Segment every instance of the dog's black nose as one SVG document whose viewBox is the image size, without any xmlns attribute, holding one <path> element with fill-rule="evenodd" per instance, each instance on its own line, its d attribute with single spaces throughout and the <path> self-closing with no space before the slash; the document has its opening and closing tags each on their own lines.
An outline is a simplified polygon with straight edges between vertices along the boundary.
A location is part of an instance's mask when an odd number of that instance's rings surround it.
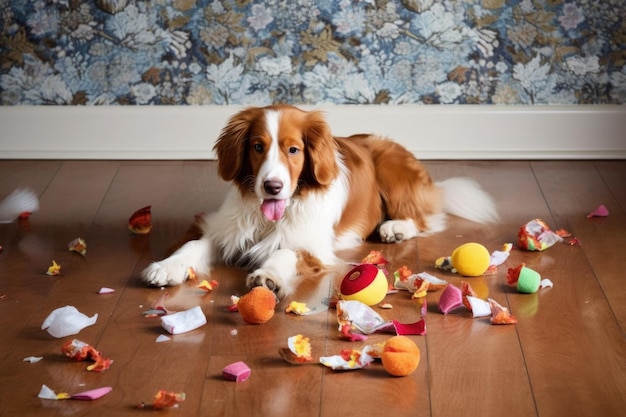
<svg viewBox="0 0 626 417">
<path fill-rule="evenodd" d="M 277 195 L 281 191 L 283 187 L 283 183 L 281 181 L 277 180 L 268 180 L 264 182 L 264 189 L 268 194 L 273 195 Z"/>
</svg>

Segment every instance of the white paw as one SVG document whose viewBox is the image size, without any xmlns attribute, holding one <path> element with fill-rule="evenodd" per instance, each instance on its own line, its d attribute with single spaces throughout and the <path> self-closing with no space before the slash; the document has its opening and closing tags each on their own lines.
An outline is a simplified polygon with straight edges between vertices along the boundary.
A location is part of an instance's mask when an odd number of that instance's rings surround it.
<svg viewBox="0 0 626 417">
<path fill-rule="evenodd" d="M 281 280 L 270 272 L 268 269 L 262 268 L 257 269 L 246 277 L 246 284 L 249 289 L 260 286 L 264 287 L 272 291 L 280 299 L 284 298 L 286 292 L 282 285 Z"/>
<path fill-rule="evenodd" d="M 382 242 L 389 243 L 399 242 L 416 237 L 418 235 L 418 231 L 413 221 L 409 220 L 389 220 L 380 225 L 379 232 L 380 238 Z"/>
<path fill-rule="evenodd" d="M 141 273 L 143 281 L 150 285 L 157 286 L 171 286 L 183 283 L 187 278 L 189 265 L 183 264 L 180 259 L 172 257 L 151 264 Z"/>
</svg>

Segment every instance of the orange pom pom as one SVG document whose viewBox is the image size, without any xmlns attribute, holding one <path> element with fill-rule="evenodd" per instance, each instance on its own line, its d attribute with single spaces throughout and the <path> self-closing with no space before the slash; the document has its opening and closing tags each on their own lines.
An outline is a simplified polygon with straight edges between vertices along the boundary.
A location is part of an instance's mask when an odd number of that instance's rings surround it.
<svg viewBox="0 0 626 417">
<path fill-rule="evenodd" d="M 383 368 L 390 374 L 394 376 L 407 376 L 417 369 L 420 361 L 420 350 L 412 340 L 405 336 L 394 336 L 387 340 L 385 343 L 381 357 Z"/>
<path fill-rule="evenodd" d="M 238 311 L 240 312 L 244 320 L 245 321 L 252 324 L 261 324 L 266 322 L 272 318 L 275 311 L 276 301 L 276 297 L 274 293 L 265 287 L 256 287 L 240 298 L 237 304 Z"/>
</svg>

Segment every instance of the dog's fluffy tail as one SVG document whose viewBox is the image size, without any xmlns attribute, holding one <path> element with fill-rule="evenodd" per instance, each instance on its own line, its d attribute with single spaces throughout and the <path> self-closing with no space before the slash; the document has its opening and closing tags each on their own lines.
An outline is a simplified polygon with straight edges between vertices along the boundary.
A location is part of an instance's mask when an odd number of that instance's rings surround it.
<svg viewBox="0 0 626 417">
<path fill-rule="evenodd" d="M 461 177 L 455 177 L 436 183 L 443 193 L 443 208 L 446 213 L 450 214 L 479 223 L 495 223 L 499 221 L 499 216 L 494 202 L 491 196 L 475 181 L 469 178 Z"/>
</svg>

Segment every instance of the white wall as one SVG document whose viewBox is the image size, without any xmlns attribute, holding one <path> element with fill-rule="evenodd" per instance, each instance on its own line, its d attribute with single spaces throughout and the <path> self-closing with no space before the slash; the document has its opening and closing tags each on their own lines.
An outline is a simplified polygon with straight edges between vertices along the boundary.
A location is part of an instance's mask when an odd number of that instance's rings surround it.
<svg viewBox="0 0 626 417">
<path fill-rule="evenodd" d="M 400 106 L 329 106 L 317 107 L 327 112 L 327 118 L 336 135 L 371 132 L 388 136 L 403 144 L 421 159 L 626 159 L 626 106 L 574 106 L 570 107 L 536 106 L 434 106 L 404 105 Z M 0 111 L 0 159 L 213 159 L 212 146 L 228 117 L 241 108 L 234 106 L 113 106 L 109 107 L 41 106 L 1 106 Z"/>
</svg>

